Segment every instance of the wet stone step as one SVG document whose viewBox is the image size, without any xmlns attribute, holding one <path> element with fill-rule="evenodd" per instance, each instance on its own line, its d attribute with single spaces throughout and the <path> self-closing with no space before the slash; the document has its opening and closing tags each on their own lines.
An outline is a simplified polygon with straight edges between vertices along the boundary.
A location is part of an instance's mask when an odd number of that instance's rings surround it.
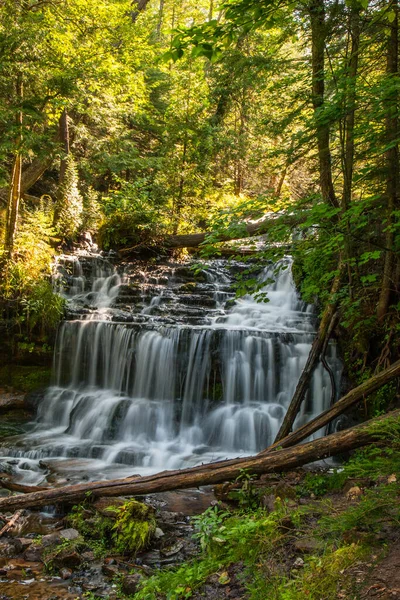
<svg viewBox="0 0 400 600">
<path fill-rule="evenodd" d="M 216 308 L 217 303 L 215 299 L 204 295 L 190 295 L 186 296 L 179 296 L 179 302 L 182 304 L 202 306 L 210 308 Z"/>
</svg>

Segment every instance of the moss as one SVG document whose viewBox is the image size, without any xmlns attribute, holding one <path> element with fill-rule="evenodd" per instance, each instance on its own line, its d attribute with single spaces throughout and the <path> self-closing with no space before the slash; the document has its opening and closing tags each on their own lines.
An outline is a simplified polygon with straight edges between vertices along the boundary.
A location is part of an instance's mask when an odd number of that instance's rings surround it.
<svg viewBox="0 0 400 600">
<path fill-rule="evenodd" d="M 75 506 L 68 517 L 68 524 L 78 530 L 98 556 L 105 553 L 134 554 L 147 546 L 156 529 L 156 522 L 152 508 L 134 499 L 119 506 L 111 506 L 106 509 L 109 516 L 105 516 L 88 504 Z"/>
<path fill-rule="evenodd" d="M 114 545 L 117 551 L 123 554 L 128 553 L 136 553 L 147 546 L 155 531 L 156 527 L 156 522 L 153 509 L 146 505 L 135 500 L 131 500 L 117 509 L 116 513 L 117 517 L 113 529 L 113 539 Z"/>
<path fill-rule="evenodd" d="M 6 365 L 1 367 L 0 368 L 0 387 L 7 386 L 19 391 L 27 393 L 49 385 L 51 377 L 51 368 L 47 366 Z"/>
</svg>

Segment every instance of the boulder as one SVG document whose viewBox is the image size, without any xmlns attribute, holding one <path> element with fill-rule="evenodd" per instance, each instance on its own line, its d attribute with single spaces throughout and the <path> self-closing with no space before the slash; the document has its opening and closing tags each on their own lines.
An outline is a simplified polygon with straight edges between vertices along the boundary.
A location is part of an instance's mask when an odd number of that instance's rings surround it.
<svg viewBox="0 0 400 600">
<path fill-rule="evenodd" d="M 18 556 L 23 550 L 23 546 L 21 542 L 18 538 L 5 538 L 0 540 L 0 557 L 4 557 L 11 558 Z"/>
<path fill-rule="evenodd" d="M 138 590 L 138 587 L 142 577 L 138 572 L 134 574 L 128 575 L 123 578 L 121 586 L 121 589 L 124 594 L 134 596 Z"/>
</svg>

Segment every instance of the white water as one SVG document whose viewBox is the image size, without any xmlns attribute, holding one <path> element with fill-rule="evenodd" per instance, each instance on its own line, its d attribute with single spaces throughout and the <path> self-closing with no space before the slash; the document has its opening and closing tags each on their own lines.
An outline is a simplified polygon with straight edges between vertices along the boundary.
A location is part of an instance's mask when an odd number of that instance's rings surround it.
<svg viewBox="0 0 400 600">
<path fill-rule="evenodd" d="M 275 277 L 275 282 L 266 284 L 269 302 L 262 305 L 249 296 L 239 300 L 231 309 L 224 310 L 224 301 L 232 297 L 229 287 L 232 277 L 222 261 L 213 262 L 205 274 L 206 281 L 190 295 L 185 295 L 174 268 L 167 269 L 161 280 L 144 274 L 140 289 L 128 288 L 135 270 L 121 277 L 102 257 L 63 257 L 60 261 L 55 284 L 68 298 L 72 319 L 64 322 L 59 331 L 55 354 L 54 381 L 39 405 L 35 428 L 23 441 L 23 449 L 9 449 L 8 454 L 51 463 L 56 460 L 60 469 L 65 460 L 66 469 L 90 472 L 90 477 L 108 477 L 125 472 L 143 474 L 257 452 L 273 441 L 306 361 L 314 335 L 315 319 L 312 308 L 299 300 L 289 268 L 284 268 L 275 276 L 273 268 L 267 268 L 261 276 L 265 282 Z M 331 391 L 328 373 L 320 365 L 314 372 L 311 386 L 298 419 L 298 425 L 310 419 L 329 405 Z M 333 343 L 327 357 L 339 381 L 340 364 Z M 124 292 L 131 295 L 122 309 L 114 307 L 122 298 Z M 283 266 L 291 267 L 288 258 Z"/>
</svg>

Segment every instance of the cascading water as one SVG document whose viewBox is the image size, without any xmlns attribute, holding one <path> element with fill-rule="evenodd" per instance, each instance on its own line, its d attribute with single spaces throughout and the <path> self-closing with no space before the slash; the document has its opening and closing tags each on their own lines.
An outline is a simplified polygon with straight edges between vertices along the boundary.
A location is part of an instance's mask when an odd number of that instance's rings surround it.
<svg viewBox="0 0 400 600">
<path fill-rule="evenodd" d="M 290 259 L 284 259 L 276 276 L 272 265 L 261 273 L 269 303 L 258 303 L 250 296 L 234 301 L 232 289 L 233 273 L 244 269 L 245 265 L 212 260 L 196 278 L 186 265 L 158 266 L 146 271 L 129 264 L 120 275 L 104 257 L 89 255 L 60 257 L 54 286 L 68 298 L 69 318 L 60 327 L 55 351 L 54 381 L 39 404 L 34 431 L 22 439 L 22 448 L 3 449 L 3 453 L 37 461 L 41 459 L 93 477 L 109 477 L 126 472 L 143 474 L 257 452 L 273 441 L 307 358 L 315 332 L 315 316 L 312 308 L 299 300 L 291 275 Z M 328 406 L 331 394 L 330 377 L 321 365 L 314 372 L 310 389 L 298 420 L 299 425 Z M 340 377 L 340 362 L 337 358 L 335 344 L 330 344 L 327 357 L 338 381 Z"/>
</svg>

